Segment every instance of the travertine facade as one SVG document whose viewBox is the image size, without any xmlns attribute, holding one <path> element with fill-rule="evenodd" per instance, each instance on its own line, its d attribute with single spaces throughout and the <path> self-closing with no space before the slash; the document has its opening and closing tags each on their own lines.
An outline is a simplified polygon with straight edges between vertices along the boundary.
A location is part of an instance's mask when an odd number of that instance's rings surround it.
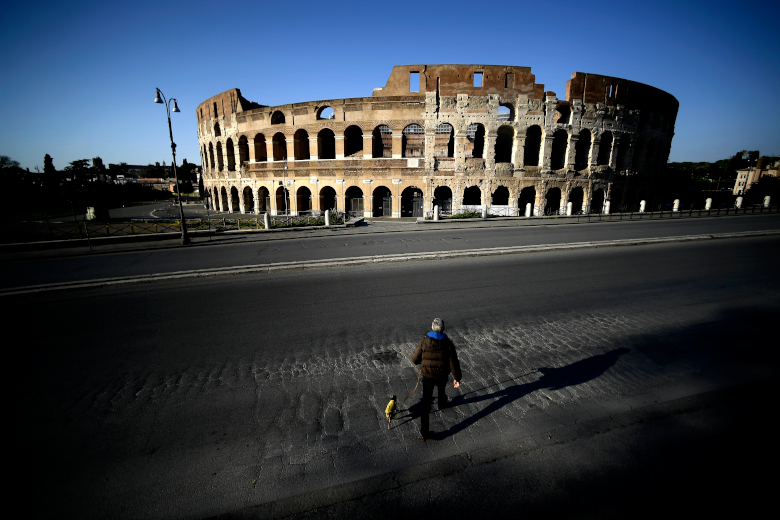
<svg viewBox="0 0 780 520">
<path fill-rule="evenodd" d="M 236 88 L 204 100 L 197 108 L 198 132 L 204 168 L 204 183 L 219 210 L 246 213 L 297 213 L 335 208 L 367 216 L 417 216 L 437 205 L 452 213 L 485 205 L 494 213 L 523 214 L 529 202 L 535 215 L 563 211 L 571 201 L 574 211 L 599 211 L 608 199 L 615 205 L 631 204 L 648 197 L 654 179 L 667 162 L 679 103 L 673 96 L 654 87 L 622 79 L 575 72 L 567 83 L 565 101 L 535 82 L 529 67 L 482 65 L 415 65 L 394 67 L 385 87 L 374 90 L 372 97 L 315 101 L 270 107 L 247 101 Z M 283 184 L 289 188 L 289 200 L 285 200 Z"/>
</svg>

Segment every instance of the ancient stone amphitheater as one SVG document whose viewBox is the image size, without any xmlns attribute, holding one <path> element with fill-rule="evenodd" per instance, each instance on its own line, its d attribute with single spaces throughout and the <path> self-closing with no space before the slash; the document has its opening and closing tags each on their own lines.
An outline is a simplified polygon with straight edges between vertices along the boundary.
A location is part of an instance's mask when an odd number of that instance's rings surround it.
<svg viewBox="0 0 780 520">
<path fill-rule="evenodd" d="M 375 89 L 371 97 L 311 101 L 271 107 L 246 100 L 236 88 L 212 97 L 197 106 L 198 134 L 204 169 L 204 184 L 215 208 L 228 212 L 286 214 L 316 213 L 333 208 L 366 217 L 422 217 L 436 205 L 443 214 L 486 209 L 492 214 L 511 215 L 593 212 L 634 204 L 649 196 L 669 154 L 679 104 L 673 96 L 654 87 L 623 79 L 576 72 L 567 83 L 564 101 L 538 83 L 528 67 L 484 65 L 408 65 L 394 67 L 385 87 Z"/>
</svg>

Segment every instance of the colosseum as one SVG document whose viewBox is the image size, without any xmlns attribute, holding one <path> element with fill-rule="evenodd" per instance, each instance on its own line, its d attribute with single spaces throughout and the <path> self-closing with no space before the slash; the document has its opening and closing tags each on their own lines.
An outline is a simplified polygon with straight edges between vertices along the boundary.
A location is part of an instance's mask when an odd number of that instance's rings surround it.
<svg viewBox="0 0 780 520">
<path fill-rule="evenodd" d="M 270 107 L 246 100 L 236 88 L 211 97 L 197 107 L 198 135 L 204 170 L 204 185 L 218 210 L 235 213 L 305 214 L 334 209 L 365 217 L 420 217 L 438 206 L 443 215 L 486 209 L 492 214 L 514 216 L 608 211 L 610 201 L 614 210 L 651 196 L 653 186 L 668 158 L 679 103 L 672 95 L 642 83 L 576 71 L 566 83 L 565 101 L 536 81 L 529 67 L 486 65 L 395 65 L 385 87 L 375 88 L 371 97 L 311 101 Z"/>
</svg>

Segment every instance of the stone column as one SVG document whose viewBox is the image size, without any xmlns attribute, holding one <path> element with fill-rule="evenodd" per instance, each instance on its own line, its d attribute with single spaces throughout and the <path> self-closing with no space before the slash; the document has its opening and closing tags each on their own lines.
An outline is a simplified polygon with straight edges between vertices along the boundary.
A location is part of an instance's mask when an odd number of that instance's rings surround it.
<svg viewBox="0 0 780 520">
<path fill-rule="evenodd" d="M 547 187 L 544 182 L 540 182 L 537 188 L 536 193 L 536 198 L 534 208 L 534 214 L 538 216 L 543 216 L 545 211 L 546 199 L 545 200 L 546 195 Z"/>
<path fill-rule="evenodd" d="M 523 158 L 523 142 L 519 133 L 515 135 L 512 150 L 512 154 L 510 158 L 510 162 L 517 168 L 522 166 Z"/>
<path fill-rule="evenodd" d="M 273 138 L 270 140 L 266 140 L 265 142 L 266 146 L 266 150 L 267 162 L 272 162 L 274 161 L 274 157 Z"/>
<path fill-rule="evenodd" d="M 465 165 L 466 157 L 465 150 L 468 138 L 465 133 L 465 131 L 461 133 L 457 130 L 454 138 L 455 142 L 455 172 L 461 172 L 465 171 Z"/>
<path fill-rule="evenodd" d="M 285 138 L 286 148 L 286 156 L 288 162 L 295 162 L 295 143 L 298 141 L 295 139 L 289 139 Z"/>
<path fill-rule="evenodd" d="M 245 214 L 245 203 L 243 193 L 243 189 L 239 188 L 238 194 L 239 204 L 239 210 L 240 214 Z"/>
<path fill-rule="evenodd" d="M 237 178 L 241 178 L 241 169 L 242 163 L 240 153 L 240 146 L 237 141 L 234 145 L 234 158 L 235 170 L 237 173 Z"/>
<path fill-rule="evenodd" d="M 392 133 L 392 159 L 398 159 L 402 158 L 402 139 L 403 135 L 401 131 Z"/>
<path fill-rule="evenodd" d="M 309 137 L 310 155 L 310 160 L 317 161 L 319 156 L 318 138 L 316 137 Z"/>
<path fill-rule="evenodd" d="M 298 214 L 298 201 L 296 184 L 294 180 L 293 180 L 289 189 L 290 195 L 290 201 L 289 205 L 290 215 L 294 216 Z"/>
<path fill-rule="evenodd" d="M 373 159 L 373 134 L 367 134 L 369 135 L 363 134 L 363 159 Z"/>
<path fill-rule="evenodd" d="M 589 167 L 591 171 L 594 171 L 598 163 L 598 159 L 600 143 L 600 137 L 594 137 L 592 143 Z"/>
<path fill-rule="evenodd" d="M 540 161 L 540 170 L 545 170 L 549 171 L 551 166 L 551 155 L 552 145 L 554 138 L 552 134 L 548 132 L 544 137 L 543 144 L 542 156 Z"/>
<path fill-rule="evenodd" d="M 564 167 L 567 170 L 574 169 L 574 163 L 575 159 L 576 147 L 579 137 L 578 133 L 569 136 L 568 142 L 568 146 L 566 156 Z"/>
<path fill-rule="evenodd" d="M 622 134 L 613 133 L 612 148 L 609 161 L 609 165 L 612 170 L 617 171 L 617 158 L 620 142 L 623 137 Z"/>
<path fill-rule="evenodd" d="M 485 159 L 485 169 L 495 169 L 495 147 L 497 136 L 497 134 L 492 131 L 486 131 L 484 143 L 483 156 Z"/>
<path fill-rule="evenodd" d="M 526 133 L 526 129 L 518 131 L 516 138 L 516 157 L 515 168 L 522 168 L 525 166 L 524 161 L 524 154 L 525 140 L 527 136 Z"/>
<path fill-rule="evenodd" d="M 248 140 L 248 144 L 249 162 L 251 164 L 256 162 L 255 157 L 255 148 L 254 139 L 250 140 Z"/>
<path fill-rule="evenodd" d="M 335 136 L 335 159 L 344 159 L 344 135 L 340 136 Z"/>
</svg>

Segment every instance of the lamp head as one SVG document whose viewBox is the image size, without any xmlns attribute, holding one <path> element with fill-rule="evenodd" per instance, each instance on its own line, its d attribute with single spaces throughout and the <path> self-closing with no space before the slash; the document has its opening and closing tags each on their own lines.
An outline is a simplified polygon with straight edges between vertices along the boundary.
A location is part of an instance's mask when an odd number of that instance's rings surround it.
<svg viewBox="0 0 780 520">
<path fill-rule="evenodd" d="M 173 100 L 174 104 L 174 109 L 173 107 L 172 112 L 180 112 L 179 108 L 178 110 L 177 102 L 174 98 Z"/>
<path fill-rule="evenodd" d="M 160 98 L 160 93 L 159 89 L 156 89 L 156 96 L 154 102 L 155 103 L 162 104 L 163 102 Z"/>
</svg>

